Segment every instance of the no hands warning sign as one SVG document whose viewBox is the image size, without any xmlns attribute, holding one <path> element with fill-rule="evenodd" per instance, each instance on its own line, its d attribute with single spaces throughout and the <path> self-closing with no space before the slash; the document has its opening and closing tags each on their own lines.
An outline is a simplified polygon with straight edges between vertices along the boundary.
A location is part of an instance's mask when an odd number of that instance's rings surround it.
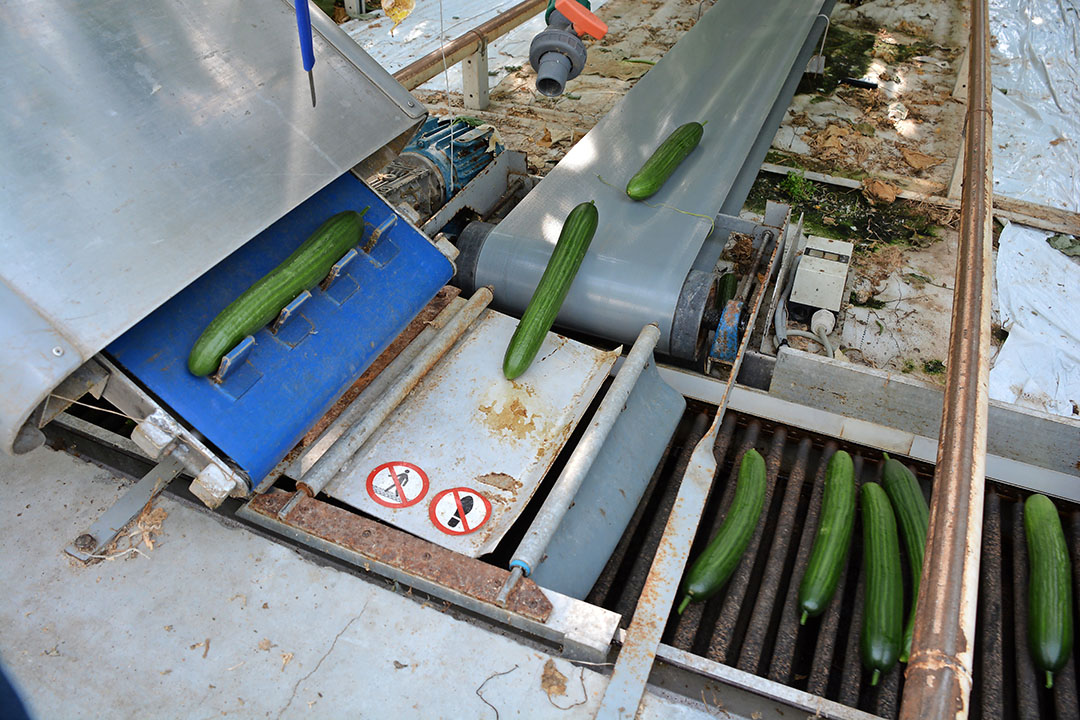
<svg viewBox="0 0 1080 720">
<path fill-rule="evenodd" d="M 464 487 L 458 487 L 439 492 L 431 502 L 429 512 L 432 523 L 442 532 L 451 535 L 465 535 L 476 531 L 490 518 L 492 510 L 491 503 L 480 492 Z"/>
<path fill-rule="evenodd" d="M 392 508 L 405 508 L 420 502 L 427 493 L 429 486 L 429 479 L 422 469 L 411 463 L 400 461 L 382 463 L 370 472 L 367 479 L 367 491 L 372 500 L 382 506 Z"/>
</svg>

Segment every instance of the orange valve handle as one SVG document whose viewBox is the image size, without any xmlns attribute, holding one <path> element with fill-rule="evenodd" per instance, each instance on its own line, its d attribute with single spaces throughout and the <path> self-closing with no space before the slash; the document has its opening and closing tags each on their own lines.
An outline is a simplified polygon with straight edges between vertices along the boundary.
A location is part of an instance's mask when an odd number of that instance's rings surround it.
<svg viewBox="0 0 1080 720">
<path fill-rule="evenodd" d="M 587 35 L 595 39 L 600 39 L 608 32 L 608 26 L 591 12 L 575 0 L 556 0 L 555 8 L 572 23 L 574 31 L 579 37 Z"/>
</svg>

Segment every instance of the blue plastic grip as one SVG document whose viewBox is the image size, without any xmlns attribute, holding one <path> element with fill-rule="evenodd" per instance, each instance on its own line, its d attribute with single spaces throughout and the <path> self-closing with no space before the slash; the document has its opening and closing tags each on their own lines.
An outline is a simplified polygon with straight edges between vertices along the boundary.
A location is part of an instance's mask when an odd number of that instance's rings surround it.
<svg viewBox="0 0 1080 720">
<path fill-rule="evenodd" d="M 304 70 L 310 72 L 314 66 L 315 60 L 313 52 L 312 37 L 312 30 L 308 0 L 294 0 L 303 65 Z"/>
</svg>

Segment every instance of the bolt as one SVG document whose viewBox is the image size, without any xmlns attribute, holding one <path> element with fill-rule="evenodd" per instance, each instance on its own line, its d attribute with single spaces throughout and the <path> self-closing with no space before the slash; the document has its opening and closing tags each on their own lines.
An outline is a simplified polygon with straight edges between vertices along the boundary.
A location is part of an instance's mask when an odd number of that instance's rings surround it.
<svg viewBox="0 0 1080 720">
<path fill-rule="evenodd" d="M 414 107 L 415 106 L 415 102 L 413 100 L 409 100 L 407 104 L 409 108 L 410 107 Z"/>
<path fill-rule="evenodd" d="M 74 542 L 74 544 L 78 549 L 86 551 L 93 549 L 95 542 L 94 537 L 89 534 L 81 534 Z"/>
<path fill-rule="evenodd" d="M 59 346 L 55 346 L 52 350 L 52 354 L 57 357 L 61 357 L 64 353 L 63 348 Z"/>
</svg>

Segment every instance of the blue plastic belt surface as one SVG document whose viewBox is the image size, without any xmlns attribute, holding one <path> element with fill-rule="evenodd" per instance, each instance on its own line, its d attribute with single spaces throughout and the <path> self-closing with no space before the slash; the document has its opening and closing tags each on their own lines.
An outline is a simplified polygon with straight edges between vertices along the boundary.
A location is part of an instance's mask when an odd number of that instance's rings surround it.
<svg viewBox="0 0 1080 720">
<path fill-rule="evenodd" d="M 390 207 L 353 175 L 346 173 L 218 264 L 110 345 L 106 351 L 178 417 L 198 431 L 251 478 L 253 487 L 261 481 L 453 275 L 453 265 L 420 233 L 400 219 L 365 253 L 372 229 L 394 215 Z M 217 314 L 250 285 L 274 268 L 330 216 L 343 210 L 368 208 L 364 241 L 343 276 L 325 292 L 317 287 L 298 313 L 274 335 L 265 327 L 254 333 L 255 347 L 245 361 L 220 384 L 190 374 L 186 358 L 197 337 Z"/>
</svg>

